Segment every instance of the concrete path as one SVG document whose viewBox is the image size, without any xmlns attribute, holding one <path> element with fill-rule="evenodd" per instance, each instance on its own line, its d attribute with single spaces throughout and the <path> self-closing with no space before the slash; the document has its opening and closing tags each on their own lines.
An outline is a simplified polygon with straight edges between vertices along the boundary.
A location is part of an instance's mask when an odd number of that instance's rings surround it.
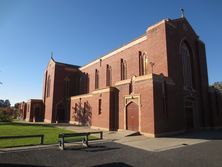
<svg viewBox="0 0 222 167">
<path fill-rule="evenodd" d="M 222 139 L 222 130 L 204 130 L 200 131 L 194 131 L 172 137 L 152 138 L 141 135 L 135 136 L 126 136 L 131 133 L 127 131 L 118 132 L 114 131 L 104 131 L 104 142 L 108 142 L 111 141 L 122 144 L 141 149 L 149 151 L 157 152 L 162 151 L 173 149 L 181 147 L 186 147 L 188 146 L 206 142 L 216 139 Z M 98 131 L 98 129 L 90 129 L 89 127 L 73 126 L 58 126 L 58 127 L 67 129 L 72 130 L 76 132 Z"/>
<path fill-rule="evenodd" d="M 144 150 L 157 152 L 159 151 L 163 151 L 186 146 L 191 145 L 202 143 L 207 141 L 209 140 L 201 139 L 189 139 L 171 138 L 150 138 L 143 136 L 134 136 L 130 137 L 127 137 L 123 139 L 115 141 L 118 143 L 119 143 L 137 148 L 143 149 Z"/>
<path fill-rule="evenodd" d="M 122 131 L 118 132 L 114 131 L 103 131 L 103 140 L 95 141 L 90 141 L 90 143 L 102 143 L 113 142 L 141 149 L 148 151 L 157 152 L 174 149 L 176 148 L 185 147 L 201 143 L 208 142 L 212 140 L 222 140 L 222 129 L 218 130 L 210 130 L 194 131 L 179 135 L 172 137 L 152 138 L 141 135 L 133 136 L 127 136 L 135 132 L 129 131 Z M 58 124 L 60 125 L 55 124 L 56 127 L 62 128 L 76 132 L 89 132 L 102 131 L 98 129 L 92 129 L 88 127 L 84 126 L 77 126 L 66 124 Z M 14 148 L 0 149 L 0 153 L 2 153 L 10 151 L 22 151 L 32 149 L 42 149 L 50 147 L 59 147 L 57 146 L 59 145 L 56 144 L 52 145 L 35 146 L 25 147 L 18 147 Z"/>
<path fill-rule="evenodd" d="M 150 138 L 142 135 L 136 136 L 130 136 L 126 137 L 130 132 L 126 131 L 120 132 L 112 132 L 104 131 L 104 140 L 90 141 L 90 147 L 85 148 L 78 144 L 74 147 L 69 147 L 64 151 L 59 150 L 57 145 L 48 145 L 40 146 L 5 149 L 0 150 L 0 166 L 21 166 L 28 167 L 26 166 L 40 167 L 59 166 L 63 167 L 78 166 L 122 166 L 126 167 L 137 166 L 151 166 L 188 167 L 192 166 L 201 167 L 205 166 L 216 167 L 222 167 L 222 161 L 221 157 L 222 153 L 222 130 L 205 130 L 201 131 L 195 131 L 171 137 L 159 138 Z M 86 127 L 66 125 L 56 125 L 56 126 L 78 132 L 99 131 L 97 130 Z"/>
<path fill-rule="evenodd" d="M 221 157 L 222 153 L 222 140 L 213 140 L 215 141 L 205 142 L 200 144 L 196 144 L 188 147 L 173 149 L 165 151 L 157 152 L 152 152 L 139 149 L 125 145 L 113 142 L 109 142 L 92 145 L 88 148 L 80 148 L 78 149 L 72 148 L 62 151 L 57 148 L 52 148 L 37 150 L 33 150 L 17 152 L 11 152 L 0 154 L 0 166 L 5 167 L 63 167 L 111 167 L 154 167 L 222 167 L 222 161 Z"/>
</svg>

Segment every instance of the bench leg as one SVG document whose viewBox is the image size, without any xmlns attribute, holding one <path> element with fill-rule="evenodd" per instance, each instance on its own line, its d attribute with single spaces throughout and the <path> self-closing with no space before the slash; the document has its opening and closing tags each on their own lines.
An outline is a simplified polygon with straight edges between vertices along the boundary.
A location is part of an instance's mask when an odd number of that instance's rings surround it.
<svg viewBox="0 0 222 167">
<path fill-rule="evenodd" d="M 88 134 L 87 137 L 86 135 L 82 141 L 82 145 L 85 147 L 88 147 L 89 146 L 88 143 Z"/>
<path fill-rule="evenodd" d="M 100 132 L 100 139 L 103 139 L 103 132 Z"/>
<path fill-rule="evenodd" d="M 41 136 L 41 143 L 39 144 L 43 145 L 44 143 L 44 136 Z"/>
<path fill-rule="evenodd" d="M 59 143 L 59 148 L 62 150 L 64 150 L 64 138 L 60 138 Z"/>
</svg>

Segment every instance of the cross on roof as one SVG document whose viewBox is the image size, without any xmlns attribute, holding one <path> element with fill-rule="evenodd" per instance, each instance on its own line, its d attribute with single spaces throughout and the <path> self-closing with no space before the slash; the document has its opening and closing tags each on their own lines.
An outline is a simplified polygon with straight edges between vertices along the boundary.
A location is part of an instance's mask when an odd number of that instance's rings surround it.
<svg viewBox="0 0 222 167">
<path fill-rule="evenodd" d="M 181 18 L 184 18 L 184 9 L 183 8 L 179 9 L 181 10 Z"/>
</svg>

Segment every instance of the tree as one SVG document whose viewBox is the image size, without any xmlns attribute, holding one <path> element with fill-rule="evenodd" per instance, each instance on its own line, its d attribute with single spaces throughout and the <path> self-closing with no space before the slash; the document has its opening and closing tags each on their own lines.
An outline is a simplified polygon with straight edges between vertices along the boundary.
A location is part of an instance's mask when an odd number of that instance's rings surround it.
<svg viewBox="0 0 222 167">
<path fill-rule="evenodd" d="M 20 104 L 21 103 L 15 103 L 14 106 L 14 108 L 18 109 Z"/>
<path fill-rule="evenodd" d="M 213 85 L 214 87 L 222 90 L 222 82 L 215 82 Z"/>
<path fill-rule="evenodd" d="M 1 99 L 0 100 L 0 107 L 10 107 L 11 105 L 9 100 L 7 98 L 5 101 Z"/>
<path fill-rule="evenodd" d="M 9 100 L 7 98 L 4 103 L 5 107 L 10 107 L 11 105 Z"/>
<path fill-rule="evenodd" d="M 0 99 L 0 107 L 4 107 L 4 100 Z"/>
<path fill-rule="evenodd" d="M 13 110 L 10 108 L 0 108 L 0 122 L 7 122 L 12 121 L 13 117 Z"/>
<path fill-rule="evenodd" d="M 212 85 L 217 91 L 218 92 L 222 94 L 222 81 L 218 82 L 213 83 L 213 85 Z"/>
</svg>

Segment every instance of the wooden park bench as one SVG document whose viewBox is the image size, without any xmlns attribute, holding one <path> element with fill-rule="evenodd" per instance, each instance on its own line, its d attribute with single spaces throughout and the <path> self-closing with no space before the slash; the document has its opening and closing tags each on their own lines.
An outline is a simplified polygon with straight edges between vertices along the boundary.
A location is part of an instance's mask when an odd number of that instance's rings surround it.
<svg viewBox="0 0 222 167">
<path fill-rule="evenodd" d="M 24 135 L 10 136 L 0 136 L 0 139 L 15 139 L 28 138 L 32 138 L 39 137 L 40 139 L 40 143 L 41 145 L 44 144 L 44 135 L 43 134 L 39 134 L 37 135 Z"/>
<path fill-rule="evenodd" d="M 62 150 L 66 149 L 65 148 L 65 143 L 76 142 L 77 142 L 81 141 L 83 146 L 86 147 L 90 146 L 89 145 L 89 135 L 94 134 L 100 134 L 100 138 L 98 139 L 103 139 L 103 132 L 101 131 L 97 131 L 99 132 L 90 132 L 74 133 L 65 133 L 59 134 L 59 148 Z M 83 139 L 79 140 L 69 141 L 65 141 L 65 138 L 69 138 L 71 137 L 83 137 Z M 93 140 L 99 140 L 97 139 L 90 139 Z"/>
</svg>

